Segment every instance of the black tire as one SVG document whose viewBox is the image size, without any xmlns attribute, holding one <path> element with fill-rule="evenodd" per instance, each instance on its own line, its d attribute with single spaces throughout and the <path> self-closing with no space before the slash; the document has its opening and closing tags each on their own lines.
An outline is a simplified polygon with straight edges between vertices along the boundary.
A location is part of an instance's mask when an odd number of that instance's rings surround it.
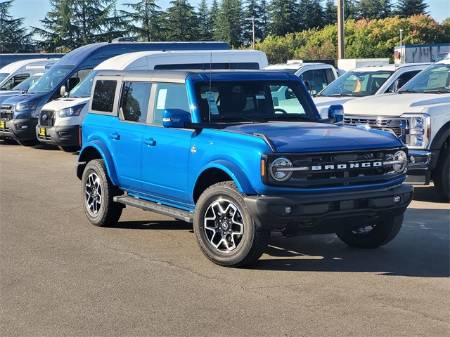
<svg viewBox="0 0 450 337">
<path fill-rule="evenodd" d="M 217 264 L 222 266 L 233 267 L 241 267 L 250 265 L 257 261 L 264 251 L 267 246 L 270 235 L 269 230 L 258 230 L 253 220 L 241 194 L 232 181 L 227 181 L 215 184 L 206 189 L 201 195 L 198 200 L 194 217 L 194 230 L 199 246 L 208 259 Z M 237 226 L 242 228 L 243 235 L 233 233 L 233 246 L 236 246 L 230 251 L 223 251 L 213 246 L 214 239 L 211 239 L 211 230 L 206 229 L 205 220 L 207 217 L 207 212 L 211 211 L 215 213 L 214 206 L 219 201 L 231 204 L 238 210 L 235 211 L 232 206 L 225 208 L 233 211 L 233 215 L 227 212 L 224 216 L 225 220 L 233 221 L 237 219 L 242 224 Z M 216 215 L 213 216 L 218 220 L 210 220 L 216 225 L 217 235 L 222 240 L 227 240 L 221 246 L 227 249 L 231 239 L 232 234 L 225 234 L 225 238 L 219 231 L 222 231 L 222 227 L 217 224 L 219 220 Z M 237 225 L 229 224 L 230 230 Z M 236 240 L 238 243 L 235 242 L 234 235 L 236 235 Z"/>
<path fill-rule="evenodd" d="M 18 143 L 24 146 L 31 147 L 31 146 L 35 146 L 40 143 L 39 142 L 37 139 L 32 139 L 34 140 L 22 140 L 18 141 Z"/>
<path fill-rule="evenodd" d="M 336 233 L 339 238 L 349 246 L 358 248 L 371 249 L 377 248 L 388 243 L 396 237 L 401 228 L 403 220 L 403 213 L 402 215 L 394 216 L 390 218 L 383 218 L 375 224 L 368 231 L 362 232 L 358 230 L 348 230 Z"/>
<path fill-rule="evenodd" d="M 16 145 L 19 143 L 13 139 L 9 138 L 2 138 L 4 139 L 0 139 L 1 140 L 3 144 L 12 145 Z M 1 145 L 1 141 L 0 143 Z"/>
<path fill-rule="evenodd" d="M 450 159 L 449 148 L 445 148 L 441 150 L 445 152 L 442 152 L 433 175 L 433 180 L 437 191 L 442 198 L 446 201 L 450 201 Z"/>
<path fill-rule="evenodd" d="M 77 146 L 59 146 L 59 147 L 62 151 L 71 153 L 76 152 L 81 148 Z"/>
<path fill-rule="evenodd" d="M 108 176 L 103 160 L 97 159 L 88 162 L 83 172 L 82 179 L 82 200 L 84 211 L 91 224 L 102 227 L 116 225 L 121 215 L 123 209 L 123 205 L 114 202 L 112 197 L 121 194 L 120 190 L 112 184 Z M 89 201 L 86 194 L 88 190 L 87 184 L 93 185 L 90 181 L 91 178 L 98 182 L 98 186 L 100 186 L 100 205 L 96 204 L 98 207 L 96 212 L 89 207 Z M 98 177 L 98 181 L 93 178 Z"/>
</svg>

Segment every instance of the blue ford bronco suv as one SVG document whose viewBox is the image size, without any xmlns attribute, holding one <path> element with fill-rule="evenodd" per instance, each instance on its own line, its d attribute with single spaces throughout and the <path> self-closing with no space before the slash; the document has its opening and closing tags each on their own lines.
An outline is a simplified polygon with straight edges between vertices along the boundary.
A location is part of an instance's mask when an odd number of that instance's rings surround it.
<svg viewBox="0 0 450 337">
<path fill-rule="evenodd" d="M 89 113 L 82 126 L 82 144 L 76 173 L 82 182 L 82 199 L 86 216 L 93 225 L 111 226 L 117 223 L 125 206 L 131 206 L 155 212 L 193 223 L 194 231 L 201 250 L 211 261 L 224 266 L 243 266 L 251 264 L 259 258 L 267 244 L 272 229 L 301 234 L 335 233 L 349 246 L 374 249 L 391 241 L 400 230 L 404 212 L 412 197 L 412 187 L 404 184 L 407 164 L 407 149 L 394 135 L 383 131 L 332 124 L 341 118 L 335 106 L 330 109 L 330 119 L 322 120 L 302 81 L 292 74 L 266 71 L 183 71 L 115 72 L 102 71 L 95 75 Z"/>
</svg>

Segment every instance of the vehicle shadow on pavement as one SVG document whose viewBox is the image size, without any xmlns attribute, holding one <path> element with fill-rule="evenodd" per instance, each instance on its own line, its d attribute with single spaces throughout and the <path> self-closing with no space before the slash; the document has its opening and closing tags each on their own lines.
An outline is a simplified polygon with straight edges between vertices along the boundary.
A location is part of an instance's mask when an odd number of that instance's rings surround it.
<svg viewBox="0 0 450 337">
<path fill-rule="evenodd" d="M 420 201 L 430 202 L 445 203 L 445 202 L 440 196 L 437 192 L 434 186 L 422 186 L 420 187 L 415 187 L 414 189 L 413 200 Z"/>
<path fill-rule="evenodd" d="M 119 229 L 150 230 L 192 230 L 192 224 L 187 222 L 172 220 L 162 220 L 158 221 L 123 221 L 119 222 L 114 226 L 110 226 L 109 228 Z"/>
<path fill-rule="evenodd" d="M 349 248 L 334 235 L 318 236 L 303 236 L 287 238 L 273 236 L 263 258 L 252 268 L 267 270 L 290 271 L 355 272 L 366 272 L 384 275 L 424 277 L 449 277 L 449 243 L 450 211 L 439 209 L 408 209 L 404 223 L 400 233 L 393 241 L 385 246 L 372 250 L 357 249 Z"/>
</svg>

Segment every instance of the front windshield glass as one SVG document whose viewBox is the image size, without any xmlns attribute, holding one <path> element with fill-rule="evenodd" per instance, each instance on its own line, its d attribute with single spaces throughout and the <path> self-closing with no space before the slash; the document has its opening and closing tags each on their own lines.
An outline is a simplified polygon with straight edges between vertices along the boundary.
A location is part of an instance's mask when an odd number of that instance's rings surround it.
<svg viewBox="0 0 450 337">
<path fill-rule="evenodd" d="M 379 71 L 367 72 L 349 71 L 344 74 L 326 87 L 318 96 L 349 96 L 360 97 L 374 95 L 378 90 L 393 73 L 392 71 Z"/>
<path fill-rule="evenodd" d="M 26 91 L 36 83 L 42 75 L 40 74 L 38 75 L 33 75 L 29 77 L 25 80 L 20 83 L 13 88 L 12 90 Z"/>
<path fill-rule="evenodd" d="M 399 91 L 399 93 L 411 92 L 416 93 L 450 93 L 450 64 L 435 64 L 430 66 L 418 74 L 410 81 L 403 86 Z"/>
<path fill-rule="evenodd" d="M 82 81 L 77 85 L 70 91 L 69 97 L 79 97 L 77 98 L 85 97 L 89 97 L 90 95 L 94 77 L 95 77 L 96 73 L 95 71 L 92 71 L 89 75 L 85 77 L 83 81 Z"/>
<path fill-rule="evenodd" d="M 51 91 L 55 89 L 61 82 L 71 71 L 73 68 L 73 66 L 54 66 L 48 70 L 36 83 L 33 87 L 29 89 L 29 93 L 46 93 Z"/>
<path fill-rule="evenodd" d="M 221 82 L 203 83 L 196 84 L 196 93 L 199 104 L 202 122 L 213 122 L 218 123 L 279 121 L 303 121 L 308 120 L 310 121 L 318 119 L 315 113 L 310 107 L 307 100 L 307 95 L 298 81 L 237 81 L 229 82 L 225 81 Z"/>
<path fill-rule="evenodd" d="M 8 73 L 0 73 L 0 83 L 10 74 Z"/>
</svg>

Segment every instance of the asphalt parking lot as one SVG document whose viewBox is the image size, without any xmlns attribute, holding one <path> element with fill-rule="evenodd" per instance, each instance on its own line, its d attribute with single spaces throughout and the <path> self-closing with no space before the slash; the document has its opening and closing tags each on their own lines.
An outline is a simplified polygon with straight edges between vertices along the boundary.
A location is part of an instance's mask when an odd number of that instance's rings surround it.
<svg viewBox="0 0 450 337">
<path fill-rule="evenodd" d="M 197 247 L 191 225 L 131 208 L 125 210 L 119 225 L 114 228 L 96 228 L 88 223 L 81 207 L 80 184 L 74 173 L 76 156 L 49 148 L 32 148 L 0 144 L 0 276 L 1 336 L 256 336 L 448 336 L 450 332 L 449 234 L 450 220 L 450 204 L 439 203 L 432 187 L 418 187 L 401 232 L 393 242 L 377 251 L 363 251 L 348 248 L 333 235 L 289 238 L 273 237 L 269 247 L 259 263 L 252 269 L 229 269 L 218 267 L 207 260 Z"/>
</svg>

